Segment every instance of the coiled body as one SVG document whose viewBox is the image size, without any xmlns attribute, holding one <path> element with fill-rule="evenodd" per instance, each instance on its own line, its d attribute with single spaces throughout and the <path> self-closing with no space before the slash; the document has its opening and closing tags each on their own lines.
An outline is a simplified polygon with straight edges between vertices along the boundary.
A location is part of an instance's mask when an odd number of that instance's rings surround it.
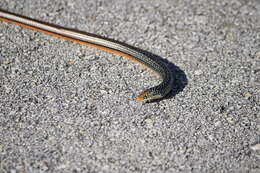
<svg viewBox="0 0 260 173">
<path fill-rule="evenodd" d="M 93 34 L 87 33 L 77 32 L 72 30 L 38 21 L 25 17 L 8 12 L 0 10 L 0 20 L 15 24 L 29 28 L 51 35 L 83 44 L 101 49 L 110 52 L 123 56 L 136 61 L 144 65 L 158 73 L 162 77 L 162 82 L 158 86 L 152 87 L 144 91 L 136 98 L 138 101 L 142 101 L 147 102 L 156 100 L 164 97 L 171 91 L 173 83 L 173 78 L 170 69 L 166 65 L 166 64 L 157 58 L 147 54 L 137 49 L 122 43 L 109 39 L 98 36 Z"/>
</svg>

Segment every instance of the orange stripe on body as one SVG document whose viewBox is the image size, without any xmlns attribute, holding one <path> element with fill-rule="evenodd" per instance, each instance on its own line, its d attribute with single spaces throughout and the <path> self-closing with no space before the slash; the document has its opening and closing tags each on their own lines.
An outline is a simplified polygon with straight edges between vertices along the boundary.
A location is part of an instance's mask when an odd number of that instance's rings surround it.
<svg viewBox="0 0 260 173">
<path fill-rule="evenodd" d="M 79 40 L 69 37 L 59 34 L 58 34 L 42 29 L 32 26 L 15 21 L 1 17 L 0 16 L 0 21 L 2 21 L 17 25 L 34 30 L 45 34 L 49 35 L 66 40 L 81 44 L 81 45 L 85 45 L 87 46 L 96 48 L 110 53 L 124 57 L 132 61 L 137 62 L 141 64 L 143 64 L 142 63 L 136 60 L 137 59 L 127 54 L 117 50 L 109 48 L 99 45 L 91 43 L 84 41 Z"/>
</svg>

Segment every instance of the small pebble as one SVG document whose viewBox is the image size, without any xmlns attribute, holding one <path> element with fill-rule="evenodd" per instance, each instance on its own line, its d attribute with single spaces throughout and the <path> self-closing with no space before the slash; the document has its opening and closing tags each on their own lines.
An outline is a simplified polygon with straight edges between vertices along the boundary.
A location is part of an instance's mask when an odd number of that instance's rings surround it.
<svg viewBox="0 0 260 173">
<path fill-rule="evenodd" d="M 193 73 L 196 75 L 200 75 L 203 74 L 203 71 L 201 70 L 197 70 Z"/>
<path fill-rule="evenodd" d="M 252 96 L 252 94 L 248 92 L 244 94 L 245 98 L 248 99 Z"/>
<path fill-rule="evenodd" d="M 2 60 L 3 62 L 5 58 L 4 57 L 0 55 L 0 63 Z"/>
<path fill-rule="evenodd" d="M 250 148 L 255 151 L 259 151 L 260 149 L 260 143 L 257 144 L 253 145 L 250 147 Z"/>
<path fill-rule="evenodd" d="M 256 52 L 256 58 L 259 58 L 260 60 L 260 51 Z"/>
<path fill-rule="evenodd" d="M 102 89 L 101 88 L 100 93 L 103 95 L 107 94 L 107 91 Z"/>
<path fill-rule="evenodd" d="M 151 119 L 149 118 L 145 120 L 145 122 L 148 128 L 152 128 L 154 123 L 155 122 Z"/>
<path fill-rule="evenodd" d="M 217 121 L 217 123 L 216 121 L 214 125 L 217 127 L 221 126 L 222 122 L 221 124 L 221 121 Z"/>
</svg>

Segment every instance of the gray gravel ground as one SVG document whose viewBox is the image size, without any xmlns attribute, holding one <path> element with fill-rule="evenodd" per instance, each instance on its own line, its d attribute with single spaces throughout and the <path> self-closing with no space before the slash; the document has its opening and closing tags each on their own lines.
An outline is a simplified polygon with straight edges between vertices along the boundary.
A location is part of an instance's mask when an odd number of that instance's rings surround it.
<svg viewBox="0 0 260 173">
<path fill-rule="evenodd" d="M 168 60 L 175 71 L 176 84 L 170 98 L 152 104 L 142 104 L 135 101 L 134 97 L 142 90 L 158 82 L 158 77 L 141 66 L 119 57 L 102 51 L 55 38 L 17 26 L 0 22 L 0 166 L 0 172 L 27 173 L 54 172 L 58 173 L 95 172 L 229 172 L 260 173 L 260 4 L 259 0 L 138 0 L 69 0 L 63 1 L 55 0 L 0 0 L 0 8 L 40 20 L 101 35 L 122 41 L 148 51 Z"/>
</svg>

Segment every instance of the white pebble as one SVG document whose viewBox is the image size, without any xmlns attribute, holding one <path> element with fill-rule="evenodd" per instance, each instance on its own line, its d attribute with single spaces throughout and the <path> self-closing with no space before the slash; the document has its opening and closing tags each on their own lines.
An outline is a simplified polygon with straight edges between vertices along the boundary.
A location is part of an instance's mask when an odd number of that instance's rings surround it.
<svg viewBox="0 0 260 173">
<path fill-rule="evenodd" d="M 201 70 L 197 70 L 193 73 L 196 75 L 200 75 L 203 74 L 203 71 Z"/>
<path fill-rule="evenodd" d="M 256 144 L 250 147 L 252 150 L 256 151 L 260 150 L 260 143 L 259 143 L 257 144 Z"/>
</svg>

